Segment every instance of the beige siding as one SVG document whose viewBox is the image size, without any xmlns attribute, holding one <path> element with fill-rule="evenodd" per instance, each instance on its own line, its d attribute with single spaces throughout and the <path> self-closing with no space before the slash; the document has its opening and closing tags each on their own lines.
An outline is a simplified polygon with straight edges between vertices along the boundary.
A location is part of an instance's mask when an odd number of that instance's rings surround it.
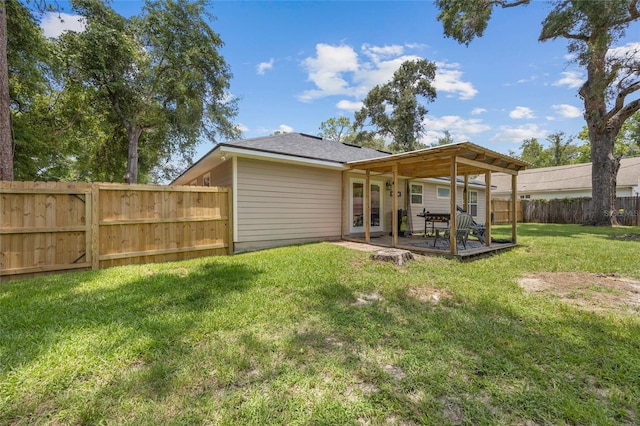
<svg viewBox="0 0 640 426">
<path fill-rule="evenodd" d="M 232 187 L 233 179 L 233 174 L 232 170 L 233 164 L 232 160 L 228 160 L 211 170 L 210 174 L 211 182 L 211 186 L 226 187 Z"/>
<path fill-rule="evenodd" d="M 237 159 L 237 223 L 236 250 L 240 251 L 292 243 L 339 238 L 341 233 L 341 172 L 332 170 L 241 158 Z"/>
</svg>

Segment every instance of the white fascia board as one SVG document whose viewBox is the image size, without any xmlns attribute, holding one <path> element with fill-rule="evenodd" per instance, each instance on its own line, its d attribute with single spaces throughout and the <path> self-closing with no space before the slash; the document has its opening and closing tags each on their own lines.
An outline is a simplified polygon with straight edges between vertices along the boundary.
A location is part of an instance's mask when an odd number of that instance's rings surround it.
<svg viewBox="0 0 640 426">
<path fill-rule="evenodd" d="M 257 159 L 303 165 L 309 165 L 317 167 L 332 169 L 343 170 L 348 168 L 342 163 L 324 160 L 298 157 L 284 154 L 279 154 L 227 146 L 220 146 L 220 153 L 227 153 L 239 157 Z"/>
</svg>

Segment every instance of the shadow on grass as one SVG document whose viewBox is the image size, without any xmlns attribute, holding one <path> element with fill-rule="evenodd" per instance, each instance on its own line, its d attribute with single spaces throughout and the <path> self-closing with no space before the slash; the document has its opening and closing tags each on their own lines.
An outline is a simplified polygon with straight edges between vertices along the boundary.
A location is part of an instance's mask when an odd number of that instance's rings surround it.
<svg viewBox="0 0 640 426">
<path fill-rule="evenodd" d="M 131 357 L 131 351 L 136 349 L 145 357 L 134 361 L 132 367 L 145 370 L 137 376 L 135 386 L 148 392 L 148 397 L 159 397 L 171 386 L 170 377 L 180 359 L 189 354 L 190 346 L 184 343 L 187 335 L 198 321 L 202 312 L 226 305 L 232 295 L 243 292 L 250 288 L 262 271 L 242 265 L 212 261 L 198 263 L 188 268 L 181 264 L 173 269 L 170 263 L 157 267 L 138 267 L 53 276 L 38 280 L 41 285 L 35 286 L 36 281 L 19 281 L 3 284 L 0 288 L 0 376 L 4 382 L 11 370 L 37 365 L 54 368 L 56 363 L 55 356 L 61 356 L 60 365 L 69 365 L 69 353 L 78 352 L 77 356 L 95 357 L 97 363 L 117 364 L 120 350 L 123 358 Z M 0 417 L 0 424 L 13 416 L 9 412 Z M 75 348 L 59 349 L 59 345 L 75 345 Z M 82 366 L 86 368 L 93 364 L 84 362 Z M 6 381 L 2 386 L 10 386 Z"/>
</svg>

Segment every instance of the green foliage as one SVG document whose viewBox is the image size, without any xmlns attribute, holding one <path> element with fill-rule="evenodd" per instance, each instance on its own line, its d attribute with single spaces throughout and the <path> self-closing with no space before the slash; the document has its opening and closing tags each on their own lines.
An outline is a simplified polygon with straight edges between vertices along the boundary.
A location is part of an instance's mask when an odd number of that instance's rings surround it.
<svg viewBox="0 0 640 426">
<path fill-rule="evenodd" d="M 350 136 L 352 127 L 350 119 L 347 117 L 342 116 L 336 118 L 332 117 L 320 124 L 318 136 L 327 139 L 339 142 L 343 141 Z"/>
<path fill-rule="evenodd" d="M 423 119 L 428 111 L 418 100 L 419 96 L 430 102 L 434 100 L 436 96 L 435 88 L 431 84 L 435 76 L 435 64 L 426 60 L 405 61 L 395 73 L 391 81 L 385 84 L 375 86 L 368 94 L 364 100 L 362 109 L 355 114 L 354 128 L 360 129 L 356 141 L 377 136 L 391 139 L 389 149 L 395 152 L 401 152 L 414 150 L 425 147 L 418 141 L 424 130 Z M 365 125 L 373 126 L 373 130 L 369 131 L 362 130 Z"/>
<path fill-rule="evenodd" d="M 634 240 L 619 237 L 640 235 L 640 228 L 597 228 L 574 225 L 519 224 L 520 248 L 471 262 L 421 257 L 401 268 L 368 259 L 369 254 L 326 243 L 281 248 L 252 253 L 179 262 L 122 267 L 2 283 L 0 293 L 0 424 L 359 424 L 637 424 L 640 395 L 640 325 L 637 306 L 591 311 L 542 292 L 527 293 L 518 286 L 517 279 L 539 272 L 588 273 L 640 280 Z M 510 235 L 510 227 L 496 227 L 494 236 Z M 588 287 L 589 291 L 602 293 L 607 290 Z"/>
<path fill-rule="evenodd" d="M 576 62 L 586 69 L 587 79 L 577 92 L 583 101 L 591 152 L 591 160 L 594 165 L 593 184 L 594 216 L 590 224 L 601 226 L 610 226 L 616 221 L 612 218 L 615 207 L 616 178 L 619 162 L 614 153 L 615 140 L 625 122 L 640 109 L 637 94 L 640 89 L 637 78 L 640 67 L 640 57 L 632 51 L 614 53 L 612 47 L 625 36 L 632 23 L 637 23 L 640 19 L 639 4 L 637 0 L 616 0 L 604 1 L 582 0 L 550 1 L 550 12 L 543 21 L 539 40 L 544 41 L 562 38 L 566 40 L 569 52 Z M 475 0 L 436 0 L 441 12 L 437 18 L 443 23 L 445 34 L 467 45 L 476 37 L 482 36 L 494 8 L 506 8 L 528 4 L 530 0 L 497 1 Z M 586 150 L 581 149 L 578 156 L 583 159 Z"/>
<path fill-rule="evenodd" d="M 370 148 L 380 150 L 385 150 L 385 142 L 383 138 L 367 133 L 359 133 L 348 117 L 340 117 L 336 118 L 330 118 L 320 124 L 320 132 L 318 136 L 331 140 Z"/>
<path fill-rule="evenodd" d="M 520 148 L 521 150 L 520 154 L 515 156 L 520 159 L 529 163 L 532 168 L 549 167 L 587 162 L 590 160 L 583 161 L 585 157 L 583 151 L 580 147 L 573 144 L 573 138 L 566 136 L 563 131 L 548 135 L 547 140 L 550 145 L 546 148 L 535 138 L 524 140 Z"/>
<path fill-rule="evenodd" d="M 624 123 L 614 142 L 614 148 L 613 152 L 616 157 L 623 158 L 628 158 L 640 156 L 640 111 L 637 111 L 628 119 Z M 580 147 L 582 157 L 587 159 L 579 162 L 590 162 L 591 148 L 589 144 L 589 134 L 588 129 L 585 125 L 578 136 L 579 139 L 585 141 L 584 145 Z"/>
<path fill-rule="evenodd" d="M 97 158 L 104 158 L 103 154 L 116 155 L 108 168 L 99 171 L 100 175 L 123 176 L 130 182 L 138 182 L 138 167 L 144 180 L 177 155 L 189 160 L 193 155 L 197 144 L 205 137 L 215 143 L 216 138 L 233 138 L 239 136 L 239 131 L 229 120 L 237 114 L 237 101 L 228 97 L 227 91 L 231 75 L 225 62 L 218 52 L 223 42 L 205 21 L 207 3 L 203 1 L 147 1 L 141 16 L 127 19 L 117 14 L 112 8 L 97 0 L 75 0 L 73 9 L 87 18 L 87 27 L 82 33 L 68 33 L 60 39 L 67 66 L 66 75 L 69 84 L 85 88 L 94 103 L 100 107 L 101 127 L 110 130 L 95 151 Z M 128 165 L 117 173 L 114 169 L 123 162 Z"/>
</svg>

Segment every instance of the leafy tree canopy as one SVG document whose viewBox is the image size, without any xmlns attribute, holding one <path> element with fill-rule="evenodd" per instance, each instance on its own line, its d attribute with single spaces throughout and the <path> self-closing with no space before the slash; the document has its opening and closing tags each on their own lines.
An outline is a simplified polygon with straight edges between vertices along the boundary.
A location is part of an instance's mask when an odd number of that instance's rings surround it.
<svg viewBox="0 0 640 426">
<path fill-rule="evenodd" d="M 576 63 L 585 68 L 587 78 L 577 92 L 583 100 L 591 154 L 593 210 L 586 224 L 601 226 L 610 226 L 615 223 L 616 177 L 620 165 L 619 158 L 614 155 L 615 140 L 625 121 L 640 109 L 640 56 L 637 51 L 612 51 L 613 44 L 620 41 L 632 24 L 640 20 L 639 0 L 563 0 L 550 2 L 550 10 L 542 25 L 539 40 L 543 41 L 561 38 L 566 40 L 569 53 L 574 57 Z M 482 36 L 495 9 L 500 8 L 505 9 L 529 4 L 532 0 L 435 0 L 440 12 L 438 18 L 443 24 L 444 34 L 468 46 L 475 37 Z"/>
<path fill-rule="evenodd" d="M 67 63 L 66 78 L 69 86 L 82 87 L 93 99 L 93 104 L 101 107 L 103 119 L 102 127 L 111 130 L 109 145 L 100 149 L 115 155 L 120 165 L 126 157 L 126 167 L 121 172 L 127 182 L 137 182 L 139 166 L 146 177 L 178 154 L 187 159 L 192 156 L 198 143 L 205 138 L 215 142 L 217 138 L 236 138 L 240 133 L 230 120 L 237 114 L 237 103 L 227 95 L 231 76 L 227 65 L 217 50 L 224 44 L 207 23 L 206 1 L 166 0 L 147 1 L 140 16 L 126 19 L 99 0 L 73 0 L 73 9 L 86 18 L 87 24 L 85 31 L 78 33 L 68 33 L 61 37 L 62 50 Z M 122 150 L 122 137 L 126 140 L 127 151 Z"/>
<path fill-rule="evenodd" d="M 388 147 L 395 152 L 401 152 L 415 150 L 425 146 L 418 141 L 424 132 L 423 118 L 428 112 L 425 106 L 418 101 L 418 96 L 431 103 L 436 97 L 436 90 L 431 84 L 435 77 L 436 67 L 434 63 L 423 59 L 404 62 L 394 74 L 392 80 L 385 84 L 376 86 L 369 92 L 364 100 L 362 109 L 356 113 L 354 127 L 359 130 L 356 141 L 377 136 L 392 140 Z M 367 131 L 363 130 L 366 125 L 374 129 Z"/>
</svg>

